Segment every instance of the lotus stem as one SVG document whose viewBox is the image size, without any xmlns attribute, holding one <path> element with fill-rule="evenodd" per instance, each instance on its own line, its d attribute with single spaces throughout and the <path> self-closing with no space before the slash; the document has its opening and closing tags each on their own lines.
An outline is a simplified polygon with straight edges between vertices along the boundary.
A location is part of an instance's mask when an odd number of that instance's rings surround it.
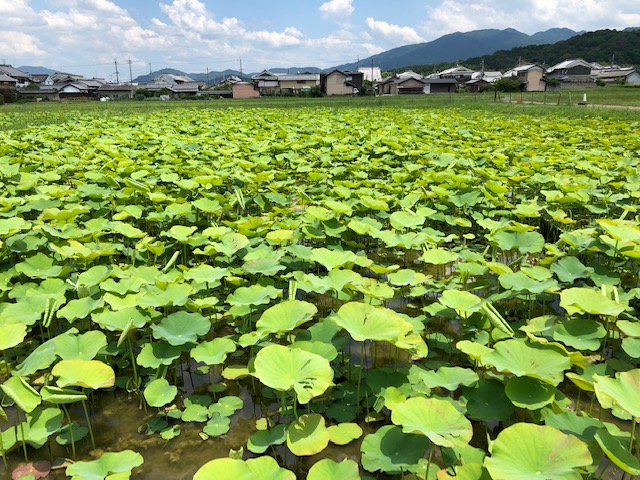
<svg viewBox="0 0 640 480">
<path fill-rule="evenodd" d="M 632 453 L 635 439 L 636 424 L 637 424 L 638 419 L 639 418 L 634 416 L 632 420 L 632 427 L 630 443 L 629 448 L 629 452 Z M 636 441 L 636 450 L 638 449 L 637 446 L 638 441 L 637 443 Z"/>
<path fill-rule="evenodd" d="M 5 468 L 8 467 L 7 459 L 6 458 L 5 451 L 4 447 L 1 432 L 0 434 L 0 454 L 2 457 L 3 463 L 5 466 Z"/>
<path fill-rule="evenodd" d="M 8 356 L 7 358 L 6 350 L 3 350 L 3 358 L 5 366 L 7 379 L 11 376 L 11 371 L 9 365 Z"/>
<path fill-rule="evenodd" d="M 97 448 L 96 447 L 95 440 L 88 411 L 86 404 L 86 402 L 83 398 L 82 403 L 82 404 L 89 432 L 92 445 L 93 449 Z"/>
<path fill-rule="evenodd" d="M 360 414 L 361 410 L 360 396 L 361 388 L 362 374 L 364 367 L 364 361 L 363 363 L 365 352 L 365 342 L 362 342 L 361 346 L 360 361 L 360 366 L 358 375 L 357 390 L 356 400 L 357 402 L 357 413 Z"/>
<path fill-rule="evenodd" d="M 22 447 L 25 460 L 27 463 L 29 462 L 25 439 L 24 428 L 20 413 L 20 408 L 16 408 L 16 413 L 20 431 L 22 439 L 21 440 Z M 26 419 L 25 417 L 25 421 L 26 423 Z"/>
<path fill-rule="evenodd" d="M 62 407 L 64 411 L 67 418 L 68 425 L 69 425 L 71 441 L 73 457 L 75 460 L 76 456 L 76 452 L 72 421 L 69 414 L 68 410 L 64 404 L 62 404 Z"/>
<path fill-rule="evenodd" d="M 425 475 L 425 480 L 428 480 L 430 467 L 432 460 L 433 452 L 435 448 L 435 446 L 431 441 L 430 450 L 430 451 L 426 468 Z"/>
</svg>

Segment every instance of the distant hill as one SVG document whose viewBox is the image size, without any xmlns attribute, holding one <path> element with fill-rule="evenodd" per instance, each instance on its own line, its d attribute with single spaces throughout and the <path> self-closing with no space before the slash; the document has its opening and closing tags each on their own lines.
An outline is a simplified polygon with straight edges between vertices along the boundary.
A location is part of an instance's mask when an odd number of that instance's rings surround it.
<svg viewBox="0 0 640 480">
<path fill-rule="evenodd" d="M 579 33 L 565 28 L 556 28 L 530 35 L 518 31 L 512 28 L 502 30 L 492 29 L 477 30 L 463 33 L 459 32 L 446 35 L 430 42 L 403 46 L 360 60 L 359 65 L 364 66 L 371 65 L 380 66 L 383 71 L 395 69 L 410 65 L 431 64 L 436 64 L 444 62 L 453 62 L 471 57 L 493 53 L 498 50 L 510 49 L 517 46 L 551 43 L 567 39 Z M 338 66 L 339 69 L 352 70 L 356 68 L 358 64 L 351 63 Z"/>
<path fill-rule="evenodd" d="M 58 72 L 58 70 L 53 70 L 46 67 L 38 66 L 19 66 L 18 70 L 28 73 L 32 75 L 50 75 Z"/>
</svg>

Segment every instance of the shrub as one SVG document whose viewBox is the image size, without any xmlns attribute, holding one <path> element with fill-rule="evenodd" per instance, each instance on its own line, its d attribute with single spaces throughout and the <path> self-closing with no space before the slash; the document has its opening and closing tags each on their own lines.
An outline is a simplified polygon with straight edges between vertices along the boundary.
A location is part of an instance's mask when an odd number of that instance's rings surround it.
<svg viewBox="0 0 640 480">
<path fill-rule="evenodd" d="M 4 98 L 4 102 L 7 103 L 15 103 L 17 100 L 17 94 L 14 92 L 6 92 L 3 94 Z"/>
<path fill-rule="evenodd" d="M 3 94 L 0 94 L 0 105 L 4 104 L 5 102 L 4 103 L 4 98 Z"/>
</svg>

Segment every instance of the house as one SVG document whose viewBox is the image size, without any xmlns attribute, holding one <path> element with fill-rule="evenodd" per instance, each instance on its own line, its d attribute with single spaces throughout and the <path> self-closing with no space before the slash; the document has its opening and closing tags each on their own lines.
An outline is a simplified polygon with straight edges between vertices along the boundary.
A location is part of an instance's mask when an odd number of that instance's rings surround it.
<svg viewBox="0 0 640 480">
<path fill-rule="evenodd" d="M 0 74 L 0 94 L 8 92 L 16 92 L 17 87 L 16 86 L 18 82 L 15 78 L 5 74 Z"/>
<path fill-rule="evenodd" d="M 251 77 L 251 81 L 258 87 L 259 94 L 264 96 L 275 95 L 278 90 L 279 85 L 278 76 L 266 70 L 265 70 Z"/>
<path fill-rule="evenodd" d="M 279 94 L 297 94 L 304 90 L 308 90 L 312 88 L 320 85 L 320 74 L 278 74 L 277 77 L 278 85 L 277 89 Z"/>
<path fill-rule="evenodd" d="M 474 73 L 474 71 L 470 69 L 460 65 L 456 65 L 456 66 L 442 71 L 435 74 L 435 77 L 443 79 L 448 78 L 452 78 L 461 84 L 471 80 Z"/>
<path fill-rule="evenodd" d="M 352 72 L 335 69 L 328 73 L 320 75 L 320 87 L 323 94 L 329 96 L 354 95 L 363 90 L 364 73 L 360 72 Z"/>
<path fill-rule="evenodd" d="M 469 92 L 475 93 L 484 88 L 492 86 L 496 81 L 502 78 L 502 73 L 498 71 L 478 71 L 473 73 L 471 80 L 464 82 Z"/>
<path fill-rule="evenodd" d="M 596 70 L 592 70 L 593 77 L 597 81 L 599 80 L 605 83 L 615 83 L 631 85 L 640 85 L 640 73 L 632 67 L 622 68 L 619 67 L 615 68 L 605 68 Z"/>
<path fill-rule="evenodd" d="M 524 91 L 546 91 L 546 80 L 544 77 L 545 70 L 538 64 L 527 64 L 519 66 L 504 73 L 503 78 L 515 77 L 522 82 Z"/>
<path fill-rule="evenodd" d="M 147 90 L 154 92 L 166 91 L 169 92 L 170 96 L 185 95 L 196 95 L 199 90 L 199 84 L 185 75 L 179 75 L 163 73 L 157 77 L 150 83 L 146 85 Z"/>
<path fill-rule="evenodd" d="M 424 78 L 424 84 L 423 93 L 428 94 L 455 93 L 458 81 L 454 78 Z"/>
<path fill-rule="evenodd" d="M 387 95 L 398 94 L 399 85 L 402 84 L 408 80 L 416 80 L 405 84 L 405 88 L 414 89 L 416 93 L 424 93 L 422 92 L 417 92 L 417 88 L 423 88 L 424 86 L 423 77 L 418 73 L 411 71 L 406 71 L 399 74 L 395 74 L 380 81 L 376 86 L 377 93 L 381 95 Z"/>
<path fill-rule="evenodd" d="M 594 81 L 591 74 L 592 68 L 592 64 L 582 59 L 570 59 L 559 63 L 547 69 L 545 77 L 549 80 L 555 80 L 555 83 L 565 88 L 570 87 L 578 87 L 593 86 Z"/>
<path fill-rule="evenodd" d="M 41 83 L 41 85 L 52 86 L 56 84 L 60 84 L 66 82 L 70 82 L 78 80 L 82 80 L 84 77 L 81 75 L 67 73 L 61 72 L 57 72 L 47 76 Z"/>
<path fill-rule="evenodd" d="M 232 85 L 232 98 L 260 98 L 260 92 L 257 85 L 253 83 L 249 82 L 237 82 Z"/>
<path fill-rule="evenodd" d="M 120 100 L 133 99 L 137 88 L 133 85 L 129 84 L 104 84 L 97 89 L 97 93 L 100 98 L 105 97 L 115 100 Z"/>
<path fill-rule="evenodd" d="M 0 64 L 0 74 L 3 74 L 15 79 L 17 81 L 16 86 L 17 88 L 21 88 L 25 87 L 31 83 L 32 79 L 30 75 L 11 66 L 6 64 Z"/>
</svg>

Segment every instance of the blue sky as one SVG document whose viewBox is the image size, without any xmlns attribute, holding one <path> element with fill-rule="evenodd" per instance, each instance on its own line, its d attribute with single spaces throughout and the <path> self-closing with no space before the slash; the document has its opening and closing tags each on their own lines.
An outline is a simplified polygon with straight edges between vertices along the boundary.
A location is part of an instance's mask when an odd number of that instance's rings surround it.
<svg viewBox="0 0 640 480">
<path fill-rule="evenodd" d="M 113 79 L 117 59 L 122 79 L 128 80 L 130 59 L 133 76 L 166 67 L 193 72 L 239 69 L 241 60 L 244 72 L 255 72 L 265 68 L 317 66 L 323 68 L 350 62 L 402 45 L 429 41 L 448 33 L 486 28 L 513 28 L 529 34 L 555 27 L 564 27 L 580 30 L 640 26 L 640 2 L 635 0 L 404 0 L 400 3 L 389 0 L 242 0 L 0 0 L 0 60 L 15 65 L 40 65 L 59 70 Z"/>
</svg>

